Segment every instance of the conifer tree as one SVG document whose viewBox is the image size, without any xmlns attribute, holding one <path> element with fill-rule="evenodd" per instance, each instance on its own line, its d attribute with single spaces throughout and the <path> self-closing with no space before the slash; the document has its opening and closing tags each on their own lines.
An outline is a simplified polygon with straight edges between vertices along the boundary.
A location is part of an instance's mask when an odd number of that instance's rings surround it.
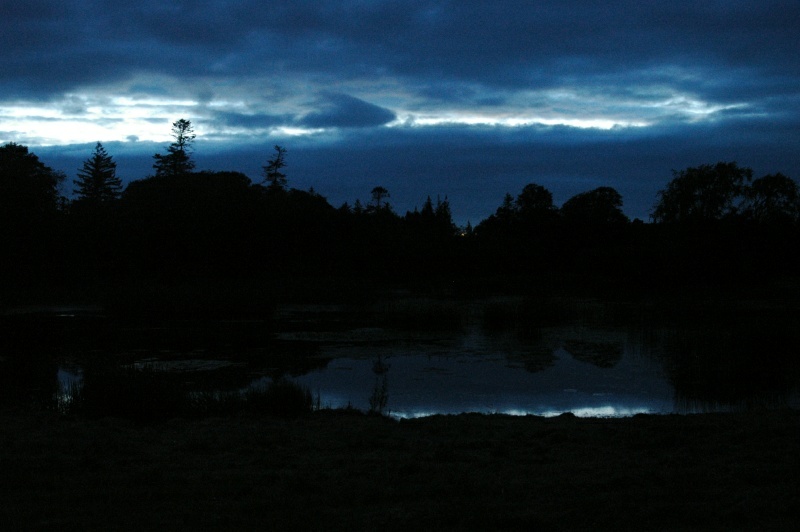
<svg viewBox="0 0 800 532">
<path fill-rule="evenodd" d="M 286 166 L 285 157 L 286 153 L 286 149 L 278 145 L 274 146 L 275 156 L 269 160 L 267 165 L 263 167 L 264 182 L 267 183 L 270 190 L 283 190 L 287 184 L 287 179 L 285 174 L 280 171 Z"/>
<path fill-rule="evenodd" d="M 174 140 L 167 149 L 168 154 L 154 154 L 155 163 L 153 165 L 156 177 L 177 177 L 186 175 L 192 172 L 195 166 L 190 156 L 195 135 L 190 121 L 185 119 L 180 119 L 172 124 L 172 133 Z"/>
<path fill-rule="evenodd" d="M 100 142 L 97 142 L 92 156 L 83 163 L 83 167 L 78 171 L 77 178 L 73 182 L 78 199 L 100 202 L 112 201 L 120 197 L 122 189 L 122 182 L 116 175 L 116 164 Z"/>
<path fill-rule="evenodd" d="M 378 186 L 373 188 L 371 192 L 372 202 L 370 206 L 376 210 L 380 210 L 382 209 L 389 210 L 389 205 L 386 199 L 390 197 L 389 191 L 385 188 L 381 186 Z"/>
</svg>

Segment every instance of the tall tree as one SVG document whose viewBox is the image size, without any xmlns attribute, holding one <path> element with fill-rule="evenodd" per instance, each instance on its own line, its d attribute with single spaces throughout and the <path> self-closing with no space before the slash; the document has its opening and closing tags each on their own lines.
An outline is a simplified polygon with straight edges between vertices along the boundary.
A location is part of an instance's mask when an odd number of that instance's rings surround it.
<svg viewBox="0 0 800 532">
<path fill-rule="evenodd" d="M 624 224 L 630 222 L 622 211 L 623 200 L 619 192 L 610 187 L 600 187 L 593 190 L 577 194 L 565 202 L 560 211 L 565 221 L 575 224 L 593 225 Z"/>
<path fill-rule="evenodd" d="M 46 211 L 54 211 L 59 205 L 61 198 L 58 192 L 58 186 L 65 177 L 62 172 L 55 171 L 41 162 L 37 156 L 29 151 L 27 147 L 14 143 L 8 143 L 0 147 L 0 215 L 8 215 L 16 213 L 34 216 L 38 213 Z"/>
<path fill-rule="evenodd" d="M 434 213 L 435 219 L 437 226 L 444 235 L 452 236 L 456 235 L 457 227 L 452 219 L 452 213 L 448 199 L 440 200 L 437 195 L 437 204 Z"/>
<path fill-rule="evenodd" d="M 122 187 L 121 181 L 116 175 L 116 164 L 100 142 L 97 143 L 91 157 L 84 162 L 82 169 L 78 170 L 77 179 L 73 181 L 78 199 L 96 202 L 106 202 L 120 198 Z"/>
<path fill-rule="evenodd" d="M 156 177 L 176 177 L 189 174 L 195 168 L 195 163 L 191 159 L 191 153 L 195 136 L 190 120 L 180 119 L 172 124 L 172 135 L 175 140 L 170 145 L 167 150 L 167 154 L 154 154 L 155 161 L 153 165 Z"/>
<path fill-rule="evenodd" d="M 479 235 L 495 237 L 500 236 L 508 237 L 510 231 L 516 224 L 518 220 L 518 207 L 512 195 L 507 192 L 504 196 L 502 204 L 497 209 L 495 213 L 479 223 L 474 232 Z"/>
<path fill-rule="evenodd" d="M 287 184 L 287 179 L 285 174 L 281 171 L 286 165 L 285 159 L 286 153 L 286 149 L 278 145 L 274 145 L 275 154 L 272 159 L 268 160 L 268 164 L 263 167 L 264 183 L 268 183 L 268 189 L 273 190 L 284 190 Z"/>
<path fill-rule="evenodd" d="M 372 201 L 372 206 L 377 210 L 384 208 L 388 209 L 390 205 L 386 202 L 386 198 L 390 197 L 389 191 L 385 188 L 381 186 L 377 186 L 372 189 L 371 193 Z"/>
<path fill-rule="evenodd" d="M 755 221 L 768 223 L 782 221 L 793 222 L 800 220 L 800 189 L 794 180 L 782 174 L 768 175 L 754 180 L 744 191 L 745 199 L 745 214 Z"/>
<path fill-rule="evenodd" d="M 0 279 L 8 283 L 10 279 L 27 278 L 41 280 L 48 278 L 54 273 L 63 273 L 63 264 L 59 258 L 59 208 L 63 199 L 59 193 L 59 184 L 65 177 L 63 173 L 53 170 L 41 162 L 36 155 L 28 151 L 27 147 L 14 143 L 8 143 L 0 147 Z"/>
<path fill-rule="evenodd" d="M 518 212 L 518 207 L 514 200 L 513 196 L 507 192 L 504 196 L 503 202 L 500 207 L 496 210 L 495 216 L 506 223 L 511 222 L 516 216 Z"/>
<path fill-rule="evenodd" d="M 558 216 L 558 212 L 553 202 L 553 197 L 551 192 L 541 185 L 532 183 L 525 186 L 515 200 L 516 216 L 523 229 L 530 237 L 532 232 L 539 233 L 550 230 L 547 228 L 554 223 Z"/>
<path fill-rule="evenodd" d="M 651 215 L 653 221 L 661 223 L 688 222 L 688 221 L 703 222 L 718 220 L 736 214 L 746 185 L 752 179 L 752 169 L 745 167 L 740 167 L 734 162 L 720 162 L 715 165 L 703 165 L 686 169 L 679 172 L 673 171 L 673 178 L 665 189 L 658 193 L 658 201 Z"/>
<path fill-rule="evenodd" d="M 451 209 L 447 197 L 443 200 L 437 196 L 437 202 L 435 208 L 430 196 L 428 196 L 421 210 L 416 209 L 412 212 L 406 212 L 405 221 L 417 230 L 422 232 L 430 236 L 455 236 L 457 228 L 453 222 Z"/>
<path fill-rule="evenodd" d="M 551 213 L 555 210 L 552 193 L 544 187 L 537 184 L 532 183 L 525 186 L 516 199 L 516 205 L 522 215 L 527 215 L 539 213 Z"/>
</svg>

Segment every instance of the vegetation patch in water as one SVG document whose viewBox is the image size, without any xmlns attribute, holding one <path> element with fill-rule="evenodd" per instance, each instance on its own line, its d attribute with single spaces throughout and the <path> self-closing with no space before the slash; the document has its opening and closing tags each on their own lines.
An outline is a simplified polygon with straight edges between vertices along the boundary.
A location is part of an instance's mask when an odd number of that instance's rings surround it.
<svg viewBox="0 0 800 532">
<path fill-rule="evenodd" d="M 615 342 L 605 342 L 576 340 L 567 340 L 564 344 L 564 350 L 566 351 L 577 360 L 590 363 L 602 368 L 610 368 L 617 364 L 621 359 L 623 355 L 623 346 Z"/>
<path fill-rule="evenodd" d="M 290 417 L 301 415 L 319 409 L 319 399 L 313 397 L 308 389 L 287 379 L 278 379 L 262 386 L 252 387 L 244 391 L 189 391 L 183 386 L 181 381 L 162 371 L 129 366 L 103 372 L 90 372 L 82 382 L 73 383 L 55 397 L 55 408 L 62 413 L 85 418 L 117 417 L 144 423 L 160 422 L 179 417 L 190 418 L 248 413 Z"/>
</svg>

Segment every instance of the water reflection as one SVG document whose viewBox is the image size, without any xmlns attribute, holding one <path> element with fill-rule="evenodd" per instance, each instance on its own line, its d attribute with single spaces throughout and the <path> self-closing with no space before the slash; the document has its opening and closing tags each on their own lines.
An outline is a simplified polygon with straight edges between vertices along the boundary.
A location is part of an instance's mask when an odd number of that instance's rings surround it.
<svg viewBox="0 0 800 532">
<path fill-rule="evenodd" d="M 800 328 L 794 314 L 778 311 L 709 316 L 684 312 L 667 317 L 637 310 L 621 314 L 598 304 L 559 308 L 560 315 L 549 306 L 492 304 L 481 307 L 436 306 L 437 312 L 460 312 L 458 319 L 442 319 L 414 329 L 415 320 L 398 320 L 402 327 L 391 326 L 397 312 L 409 313 L 412 305 L 392 308 L 375 318 L 368 313 L 348 312 L 339 307 L 310 309 L 301 307 L 287 311 L 262 331 L 263 323 L 227 323 L 209 328 L 195 324 L 174 330 L 136 328 L 136 338 L 127 330 L 105 329 L 103 344 L 87 342 L 85 337 L 62 325 L 59 344 L 16 342 L 0 350 L 0 404 L 46 403 L 69 404 L 71 394 L 85 382 L 96 386 L 113 367 L 145 370 L 185 392 L 238 390 L 289 377 L 315 393 L 323 407 L 350 407 L 402 417 L 469 412 L 551 416 L 567 412 L 580 416 L 624 416 L 642 413 L 721 411 L 746 408 L 798 406 Z M 186 340 L 202 328 L 207 341 Z M 71 336 L 81 341 L 69 346 Z"/>
<path fill-rule="evenodd" d="M 54 394 L 55 408 L 60 412 L 67 412 L 76 395 L 83 386 L 83 371 L 80 367 L 74 366 L 59 366 L 57 373 L 57 385 Z"/>
<path fill-rule="evenodd" d="M 531 372 L 525 370 L 524 365 L 511 363 L 503 357 L 480 357 L 473 355 L 429 356 L 417 354 L 383 356 L 392 365 L 387 411 L 395 417 L 416 417 L 432 413 L 452 414 L 465 412 L 557 415 L 566 411 L 580 415 L 631 415 L 637 413 L 671 412 L 673 408 L 673 390 L 653 360 L 634 356 L 622 358 L 614 369 L 605 369 L 574 359 L 563 348 L 554 352 L 554 363 L 545 371 Z M 366 410 L 374 380 L 371 360 L 364 358 L 336 358 L 324 369 L 299 377 L 298 381 L 319 395 L 323 406 L 338 407 L 351 406 Z"/>
</svg>

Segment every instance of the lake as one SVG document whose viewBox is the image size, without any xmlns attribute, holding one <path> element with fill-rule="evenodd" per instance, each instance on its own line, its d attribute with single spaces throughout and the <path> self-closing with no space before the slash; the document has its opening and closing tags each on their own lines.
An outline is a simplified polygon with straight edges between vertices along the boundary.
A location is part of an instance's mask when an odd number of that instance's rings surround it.
<svg viewBox="0 0 800 532">
<path fill-rule="evenodd" d="M 612 305 L 592 300 L 563 300 L 531 301 L 518 298 L 497 298 L 478 301 L 444 301 L 407 298 L 361 306 L 333 305 L 288 305 L 277 308 L 268 320 L 213 321 L 179 320 L 166 323 L 108 324 L 102 313 L 94 312 L 90 320 L 80 312 L 48 314 L 47 324 L 66 334 L 63 341 L 38 347 L 55 351 L 38 364 L 24 363 L 6 346 L 0 362 L 1 379 L 18 394 L 43 398 L 54 394 L 63 404 L 87 376 L 110 364 L 151 372 L 186 390 L 248 390 L 285 377 L 309 389 L 322 407 L 370 409 L 370 400 L 382 399 L 381 412 L 399 418 L 470 412 L 552 416 L 567 412 L 580 416 L 627 416 L 639 413 L 682 413 L 770 407 L 798 407 L 797 316 L 780 306 L 708 307 L 702 304 L 692 309 L 637 304 Z"/>
</svg>

